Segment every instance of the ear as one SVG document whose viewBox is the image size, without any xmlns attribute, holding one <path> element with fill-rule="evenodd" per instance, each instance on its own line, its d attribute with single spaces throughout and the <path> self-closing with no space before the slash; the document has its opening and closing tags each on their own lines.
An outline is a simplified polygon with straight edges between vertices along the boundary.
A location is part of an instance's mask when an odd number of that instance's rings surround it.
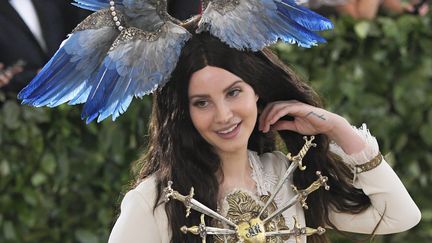
<svg viewBox="0 0 432 243">
<path fill-rule="evenodd" d="M 259 96 L 256 94 L 255 93 L 256 103 L 259 99 Z"/>
</svg>

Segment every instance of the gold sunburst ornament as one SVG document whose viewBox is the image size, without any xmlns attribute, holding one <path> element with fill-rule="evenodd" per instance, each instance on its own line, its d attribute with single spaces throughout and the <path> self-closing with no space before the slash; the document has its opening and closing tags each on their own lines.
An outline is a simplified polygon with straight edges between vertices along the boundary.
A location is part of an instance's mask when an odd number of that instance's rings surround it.
<svg viewBox="0 0 432 243">
<path fill-rule="evenodd" d="M 180 230 L 185 234 L 190 233 L 198 235 L 202 238 L 202 242 L 205 243 L 208 235 L 212 235 L 215 242 L 260 243 L 274 243 L 283 242 L 292 237 L 295 238 L 296 242 L 300 242 L 301 236 L 307 236 L 315 234 L 323 234 L 326 230 L 321 227 L 315 228 L 301 227 L 294 215 L 294 224 L 291 229 L 287 227 L 282 213 L 297 203 L 299 203 L 303 208 L 308 209 L 306 201 L 309 194 L 323 186 L 326 190 L 330 190 L 327 184 L 328 177 L 321 175 L 320 171 L 316 172 L 318 178 L 308 187 L 302 190 L 297 189 L 294 185 L 291 185 L 296 195 L 287 202 L 282 204 L 284 207 L 278 208 L 274 199 L 288 178 L 296 169 L 305 170 L 307 166 L 303 166 L 303 159 L 310 148 L 317 146 L 313 141 L 315 136 L 311 136 L 310 139 L 304 136 L 305 144 L 297 155 L 293 156 L 289 153 L 287 156 L 291 164 L 281 178 L 271 194 L 258 197 L 247 191 L 237 190 L 227 196 L 225 200 L 228 206 L 224 216 L 193 199 L 194 191 L 191 187 L 190 195 L 185 196 L 172 189 L 173 182 L 169 181 L 167 186 L 164 190 L 164 198 L 166 203 L 171 199 L 180 201 L 186 206 L 186 217 L 188 217 L 191 209 L 201 213 L 201 223 L 197 226 L 188 227 L 184 225 Z M 206 215 L 212 218 L 212 226 L 206 226 L 204 218 Z"/>
</svg>

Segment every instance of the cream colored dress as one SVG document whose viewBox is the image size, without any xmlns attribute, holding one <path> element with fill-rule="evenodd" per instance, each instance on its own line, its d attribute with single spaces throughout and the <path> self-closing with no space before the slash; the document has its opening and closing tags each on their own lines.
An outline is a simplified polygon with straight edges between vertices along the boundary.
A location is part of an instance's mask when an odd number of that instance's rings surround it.
<svg viewBox="0 0 432 243">
<path fill-rule="evenodd" d="M 359 214 L 340 213 L 330 209 L 330 220 L 342 231 L 370 234 L 380 219 L 385 209 L 384 217 L 377 230 L 376 234 L 389 234 L 407 230 L 414 226 L 420 221 L 421 213 L 398 177 L 385 160 L 379 166 L 372 170 L 357 175 L 354 186 L 361 189 L 370 197 L 372 204 L 368 209 Z M 109 243 L 169 243 L 171 234 L 163 204 L 157 207 L 153 214 L 153 206 L 156 195 L 156 182 L 155 177 L 151 176 L 140 183 L 137 187 L 126 194 L 121 204 L 121 213 L 110 235 Z M 257 187 L 255 192 L 259 195 L 263 195 L 272 190 L 288 166 L 288 162 L 285 156 L 280 152 L 265 153 L 259 156 L 254 152 L 249 151 L 250 163 L 253 172 L 251 176 L 255 180 Z M 365 125 L 356 131 L 367 143 L 367 147 L 359 153 L 352 155 L 345 154 L 341 148 L 335 144 L 331 144 L 330 150 L 342 157 L 345 163 L 352 165 L 365 163 L 377 155 L 379 151 L 378 145 L 375 138 L 370 135 Z M 292 228 L 294 222 L 292 216 L 296 215 L 302 227 L 306 226 L 303 208 L 297 204 L 283 213 L 287 227 Z M 290 187 L 293 178 L 289 178 L 285 188 L 276 196 L 275 200 L 278 207 L 296 195 Z M 287 242 L 296 242 L 292 237 Z M 302 237 L 302 242 L 306 242 L 306 237 Z"/>
</svg>

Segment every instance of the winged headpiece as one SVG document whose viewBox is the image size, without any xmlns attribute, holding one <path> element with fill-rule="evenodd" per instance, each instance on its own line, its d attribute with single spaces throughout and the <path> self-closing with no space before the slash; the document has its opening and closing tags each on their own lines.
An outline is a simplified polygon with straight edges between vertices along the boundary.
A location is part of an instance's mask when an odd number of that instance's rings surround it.
<svg viewBox="0 0 432 243">
<path fill-rule="evenodd" d="M 167 11 L 167 0 L 74 0 L 73 4 L 85 9 L 95 11 L 75 28 L 51 59 L 38 74 L 17 96 L 23 103 L 38 107 L 43 106 L 53 107 L 67 102 L 71 105 L 84 103 L 82 118 L 88 123 L 95 119 L 99 122 L 111 115 L 113 120 L 126 111 L 134 97 L 141 97 L 152 92 L 166 83 L 175 67 L 184 45 L 193 35 L 181 26 L 182 22 L 169 15 Z M 235 49 L 257 51 L 279 40 L 305 47 L 310 47 L 326 41 L 314 32 L 332 28 L 331 21 L 297 4 L 292 0 L 206 0 L 202 2 L 204 10 L 196 32 L 207 31 Z"/>
</svg>

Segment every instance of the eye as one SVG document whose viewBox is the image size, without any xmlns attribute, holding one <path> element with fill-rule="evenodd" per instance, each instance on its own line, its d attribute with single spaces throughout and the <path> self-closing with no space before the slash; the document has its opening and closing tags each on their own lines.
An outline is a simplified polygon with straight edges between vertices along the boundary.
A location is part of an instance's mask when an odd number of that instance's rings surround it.
<svg viewBox="0 0 432 243">
<path fill-rule="evenodd" d="M 194 101 L 193 105 L 199 108 L 204 108 L 208 106 L 208 101 L 204 100 L 199 100 L 195 102 Z"/>
<path fill-rule="evenodd" d="M 238 94 L 242 91 L 238 88 L 237 88 L 230 90 L 227 94 L 228 96 L 233 97 L 238 96 Z"/>
</svg>

